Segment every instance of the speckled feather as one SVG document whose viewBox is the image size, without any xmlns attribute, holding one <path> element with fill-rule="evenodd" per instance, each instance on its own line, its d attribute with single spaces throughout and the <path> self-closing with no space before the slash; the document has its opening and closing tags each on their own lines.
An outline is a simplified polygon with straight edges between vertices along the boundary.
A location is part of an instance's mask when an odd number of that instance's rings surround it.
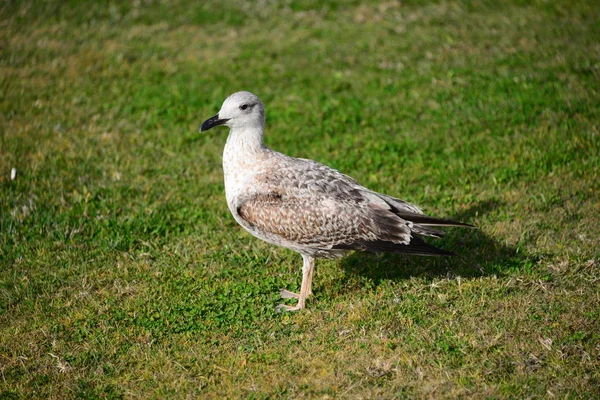
<svg viewBox="0 0 600 400">
<path fill-rule="evenodd" d="M 443 232 L 413 224 L 410 220 L 399 217 L 398 213 L 408 216 L 423 214 L 419 208 L 406 202 L 373 192 L 359 184 L 351 178 L 327 166 L 310 160 L 293 158 L 270 150 L 262 165 L 267 171 L 256 174 L 248 187 L 247 194 L 237 197 L 235 211 L 243 221 L 242 225 L 252 233 L 264 240 L 316 257 L 334 257 L 343 254 L 340 250 L 358 250 L 377 251 L 385 241 L 389 243 L 384 251 L 391 251 L 418 254 L 448 254 L 414 238 L 413 233 L 437 237 L 443 236 Z"/>
</svg>

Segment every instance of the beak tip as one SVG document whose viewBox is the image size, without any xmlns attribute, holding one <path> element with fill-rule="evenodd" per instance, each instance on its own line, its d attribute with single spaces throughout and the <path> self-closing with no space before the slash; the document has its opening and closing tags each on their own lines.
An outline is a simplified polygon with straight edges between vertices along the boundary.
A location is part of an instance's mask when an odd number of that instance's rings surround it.
<svg viewBox="0 0 600 400">
<path fill-rule="evenodd" d="M 203 122 L 199 129 L 199 133 L 201 133 L 208 130 L 214 126 L 215 119 L 214 117 L 210 119 Z"/>
<path fill-rule="evenodd" d="M 218 114 L 211 118 L 210 118 L 202 123 L 199 130 L 200 133 L 208 130 L 216 126 L 222 125 L 226 123 L 229 119 L 219 119 L 219 115 Z"/>
</svg>

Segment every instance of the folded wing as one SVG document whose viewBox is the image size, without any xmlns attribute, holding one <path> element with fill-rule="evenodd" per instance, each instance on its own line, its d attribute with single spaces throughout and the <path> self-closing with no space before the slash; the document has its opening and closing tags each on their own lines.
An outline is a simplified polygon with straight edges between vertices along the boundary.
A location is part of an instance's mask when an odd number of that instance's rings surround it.
<svg viewBox="0 0 600 400">
<path fill-rule="evenodd" d="M 440 237 L 445 233 L 429 227 L 442 225 L 461 226 L 467 225 L 426 216 L 418 207 L 406 202 L 368 190 L 347 176 L 316 162 L 304 160 L 306 168 L 299 168 L 296 160 L 293 168 L 281 167 L 268 175 L 258 177 L 262 191 L 240 197 L 237 207 L 237 213 L 249 228 L 271 238 L 279 238 L 283 241 L 312 250 L 326 251 L 345 250 L 356 250 L 431 255 L 448 255 L 452 253 L 433 247 L 416 235 Z"/>
</svg>

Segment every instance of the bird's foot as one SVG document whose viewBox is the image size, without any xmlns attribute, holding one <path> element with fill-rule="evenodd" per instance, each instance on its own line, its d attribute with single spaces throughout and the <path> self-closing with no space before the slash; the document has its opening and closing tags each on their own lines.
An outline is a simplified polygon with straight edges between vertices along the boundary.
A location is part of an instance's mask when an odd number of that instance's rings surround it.
<svg viewBox="0 0 600 400">
<path fill-rule="evenodd" d="M 301 305 L 291 306 L 283 304 L 279 304 L 275 309 L 277 313 L 285 312 L 289 312 L 296 311 L 303 309 L 305 307 L 299 306 Z"/>
</svg>

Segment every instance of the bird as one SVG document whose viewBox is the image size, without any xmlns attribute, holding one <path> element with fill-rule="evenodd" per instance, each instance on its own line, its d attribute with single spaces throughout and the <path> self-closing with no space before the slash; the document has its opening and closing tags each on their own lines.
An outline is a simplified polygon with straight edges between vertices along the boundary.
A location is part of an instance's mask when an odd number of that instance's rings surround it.
<svg viewBox="0 0 600 400">
<path fill-rule="evenodd" d="M 432 227 L 442 226 L 473 227 L 469 224 L 427 216 L 418 206 L 391 196 L 373 191 L 361 185 L 357 181 L 333 168 L 312 160 L 292 157 L 271 149 L 264 144 L 265 106 L 257 96 L 247 91 L 241 91 L 232 94 L 225 99 L 218 113 L 201 124 L 200 133 L 221 125 L 230 128 L 223 153 L 223 171 L 227 205 L 235 220 L 252 235 L 269 243 L 299 252 L 303 259 L 301 288 L 299 294 L 281 288 L 280 297 L 284 299 L 297 299 L 296 305 L 279 304 L 275 311 L 296 311 L 306 308 L 306 300 L 312 292 L 312 282 L 316 259 L 341 257 L 349 251 L 386 252 L 419 255 L 448 256 L 454 253 L 429 245 L 421 236 L 440 238 L 445 232 Z"/>
</svg>

